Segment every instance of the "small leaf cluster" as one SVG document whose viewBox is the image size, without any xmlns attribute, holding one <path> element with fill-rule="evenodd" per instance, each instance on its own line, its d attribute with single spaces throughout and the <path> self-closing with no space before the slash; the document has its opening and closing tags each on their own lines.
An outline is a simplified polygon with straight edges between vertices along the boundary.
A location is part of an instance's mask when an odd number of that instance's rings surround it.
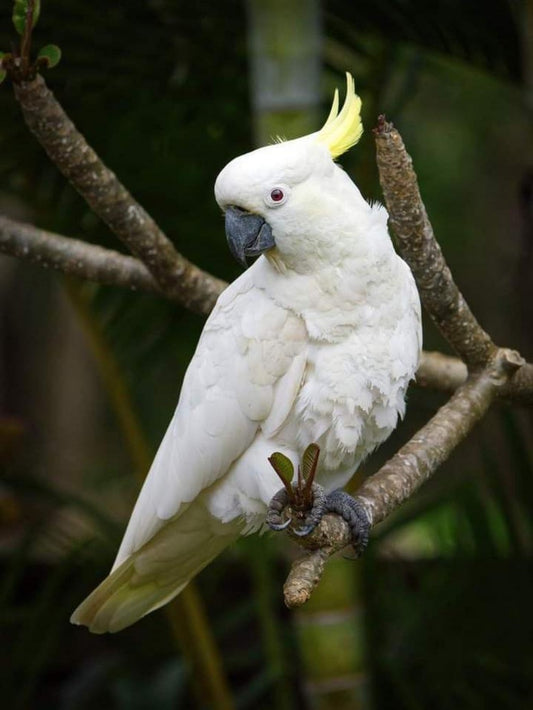
<svg viewBox="0 0 533 710">
<path fill-rule="evenodd" d="M 23 36 L 26 30 L 26 23 L 31 21 L 31 30 L 35 26 L 39 19 L 41 6 L 40 0 L 19 0 L 15 0 L 13 9 L 12 20 L 18 35 Z"/>
<path fill-rule="evenodd" d="M 293 483 L 294 475 L 294 467 L 290 459 L 285 455 L 280 452 L 274 452 L 268 459 L 271 465 L 281 480 L 286 490 L 289 503 L 294 510 L 301 511 L 308 509 L 312 507 L 313 499 L 312 488 L 317 469 L 320 450 L 319 446 L 315 443 L 311 443 L 305 450 L 302 459 L 302 465 L 298 467 L 296 482 Z"/>
<path fill-rule="evenodd" d="M 21 38 L 20 49 L 10 53 L 0 52 L 0 85 L 8 75 L 15 81 L 29 80 L 35 77 L 36 73 L 43 69 L 56 67 L 61 58 L 61 51 L 59 47 L 52 44 L 46 45 L 39 50 L 36 60 L 32 65 L 30 61 L 31 35 L 40 15 L 41 5 L 40 0 L 14 0 L 12 19 L 15 29 Z"/>
</svg>

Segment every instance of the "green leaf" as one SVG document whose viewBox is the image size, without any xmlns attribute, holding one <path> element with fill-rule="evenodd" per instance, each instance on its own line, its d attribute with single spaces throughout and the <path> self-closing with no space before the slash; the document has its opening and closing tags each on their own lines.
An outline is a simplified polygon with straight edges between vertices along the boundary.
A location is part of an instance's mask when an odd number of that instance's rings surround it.
<svg viewBox="0 0 533 710">
<path fill-rule="evenodd" d="M 292 463 L 288 457 L 279 452 L 275 452 L 268 459 L 273 468 L 281 479 L 286 485 L 290 485 L 294 475 L 294 468 Z"/>
<path fill-rule="evenodd" d="M 12 20 L 16 30 L 20 36 L 24 33 L 26 20 L 26 16 L 30 0 L 15 0 L 13 9 Z M 32 29 L 35 26 L 39 18 L 40 12 L 40 0 L 34 0 L 33 5 Z"/>
<path fill-rule="evenodd" d="M 38 53 L 37 60 L 44 60 L 47 68 L 52 68 L 56 66 L 59 62 L 61 58 L 62 54 L 60 49 L 57 45 L 52 44 L 44 46 Z"/>
<path fill-rule="evenodd" d="M 306 449 L 302 458 L 302 469 L 304 480 L 312 482 L 314 478 L 318 462 L 320 451 L 319 446 L 315 443 L 311 443 Z"/>
</svg>

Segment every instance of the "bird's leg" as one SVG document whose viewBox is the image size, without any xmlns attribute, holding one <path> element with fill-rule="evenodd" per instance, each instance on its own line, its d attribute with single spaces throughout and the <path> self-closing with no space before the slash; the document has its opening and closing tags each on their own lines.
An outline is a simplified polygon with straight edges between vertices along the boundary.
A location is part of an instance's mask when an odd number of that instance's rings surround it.
<svg viewBox="0 0 533 710">
<path fill-rule="evenodd" d="M 301 537 L 308 535 L 313 531 L 326 513 L 333 513 L 342 517 L 348 523 L 356 558 L 362 555 L 368 543 L 370 528 L 370 521 L 364 505 L 356 498 L 339 489 L 327 495 L 322 487 L 314 481 L 320 451 L 317 444 L 310 444 L 302 456 L 302 466 L 298 468 L 297 481 L 293 484 L 294 468 L 291 461 L 278 451 L 268 459 L 285 486 L 271 498 L 267 513 L 266 521 L 270 528 L 277 531 L 290 527 L 292 533 Z"/>
</svg>

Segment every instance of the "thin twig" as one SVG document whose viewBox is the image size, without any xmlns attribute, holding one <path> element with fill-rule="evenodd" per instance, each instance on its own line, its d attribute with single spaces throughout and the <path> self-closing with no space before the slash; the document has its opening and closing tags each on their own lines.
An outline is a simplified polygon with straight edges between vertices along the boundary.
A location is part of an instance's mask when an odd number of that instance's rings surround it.
<svg viewBox="0 0 533 710">
<path fill-rule="evenodd" d="M 21 106 L 24 118 L 29 128 L 46 151 L 50 158 L 87 202 L 93 210 L 147 267 L 165 294 L 191 310 L 202 313 L 210 311 L 224 286 L 223 282 L 198 268 L 178 253 L 171 242 L 150 216 L 123 186 L 112 171 L 108 169 L 78 131 L 46 85 L 42 77 L 38 75 L 31 81 L 14 83 L 15 95 Z"/>
</svg>

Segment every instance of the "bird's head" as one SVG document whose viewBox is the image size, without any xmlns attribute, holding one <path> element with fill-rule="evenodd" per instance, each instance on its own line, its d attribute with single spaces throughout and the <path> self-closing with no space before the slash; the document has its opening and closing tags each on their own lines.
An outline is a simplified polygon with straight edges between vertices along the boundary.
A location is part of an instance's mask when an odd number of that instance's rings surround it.
<svg viewBox="0 0 533 710">
<path fill-rule="evenodd" d="M 353 78 L 347 73 L 347 93 L 341 112 L 337 90 L 329 116 L 321 130 L 315 133 L 289 141 L 281 141 L 235 158 L 219 173 L 215 186 L 216 200 L 225 213 L 227 239 L 231 250 L 236 259 L 245 266 L 248 258 L 264 253 L 272 255 L 294 268 L 311 252 L 318 259 L 324 258 L 333 240 L 338 240 L 343 221 L 342 215 L 350 206 L 352 215 L 354 203 L 363 210 L 368 208 L 356 187 L 333 160 L 358 142 L 363 130 L 360 116 L 361 100 L 355 93 Z"/>
</svg>

